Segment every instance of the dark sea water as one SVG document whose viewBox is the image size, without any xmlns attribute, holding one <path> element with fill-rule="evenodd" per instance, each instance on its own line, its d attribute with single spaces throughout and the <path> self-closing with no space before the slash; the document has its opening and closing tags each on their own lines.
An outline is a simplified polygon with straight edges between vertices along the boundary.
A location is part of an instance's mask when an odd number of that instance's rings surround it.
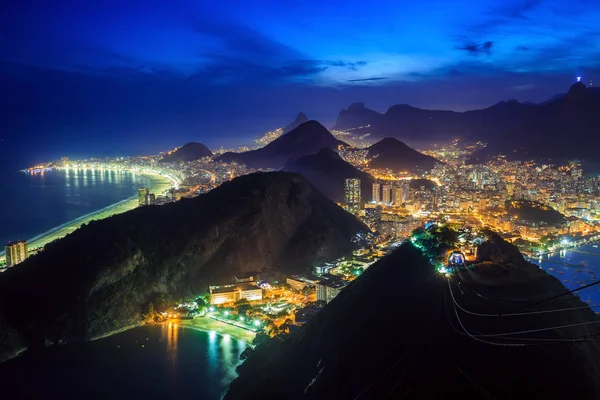
<svg viewBox="0 0 600 400">
<path fill-rule="evenodd" d="M 29 239 L 48 230 L 87 214 L 134 196 L 139 187 L 147 184 L 147 180 L 141 176 L 126 172 L 85 170 L 73 171 L 61 171 L 57 170 L 34 175 L 18 171 L 17 167 L 1 166 L 0 171 L 0 243 L 3 249 L 4 242 L 20 239 Z"/>
<path fill-rule="evenodd" d="M 572 290 L 594 282 L 600 280 L 600 243 L 582 246 L 564 251 L 542 256 L 541 260 L 537 258 L 530 260 L 539 265 L 547 272 L 561 281 L 567 289 Z M 600 285 L 596 285 L 589 288 L 584 289 L 576 293 L 582 301 L 587 302 L 591 305 L 600 305 Z M 600 306 L 593 310 L 600 312 Z"/>
<path fill-rule="evenodd" d="M 125 399 L 199 399 L 203 400 L 220 399 L 230 381 L 234 378 L 240 355 L 246 347 L 245 343 L 226 336 L 170 325 L 160 325 L 136 328 L 101 340 L 49 348 L 37 356 L 26 354 L 4 363 L 0 364 L 0 381 L 4 382 L 2 392 L 9 399 Z"/>
</svg>

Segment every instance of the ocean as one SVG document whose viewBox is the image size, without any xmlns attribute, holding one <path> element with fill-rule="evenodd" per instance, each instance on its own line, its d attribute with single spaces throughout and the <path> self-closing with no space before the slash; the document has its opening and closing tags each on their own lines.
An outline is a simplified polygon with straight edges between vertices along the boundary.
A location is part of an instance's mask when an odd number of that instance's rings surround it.
<svg viewBox="0 0 600 400">
<path fill-rule="evenodd" d="M 600 244 L 588 244 L 588 245 L 549 254 L 538 258 L 530 259 L 530 261 L 539 265 L 548 273 L 560 280 L 563 285 L 569 290 L 573 290 L 591 283 L 600 280 Z M 582 290 L 574 293 L 583 301 L 593 305 L 600 305 L 600 284 Z M 600 307 L 593 310 L 600 312 Z"/>
<path fill-rule="evenodd" d="M 211 332 L 200 331 L 171 324 L 140 327 L 96 341 L 47 348 L 39 354 L 24 354 L 0 365 L 0 374 L 3 382 L 10 383 L 10 390 L 3 389 L 9 398 L 104 399 L 198 399 L 209 400 L 221 398 L 228 385 L 236 376 L 235 370 L 240 361 L 240 355 L 247 346 L 245 342 Z"/>
<path fill-rule="evenodd" d="M 85 170 L 73 171 L 55 170 L 33 175 L 19 171 L 17 168 L 3 167 L 0 171 L 0 243 L 2 247 L 7 241 L 22 239 L 30 239 L 58 226 L 136 195 L 138 187 L 148 185 L 148 179 L 130 172 Z"/>
</svg>

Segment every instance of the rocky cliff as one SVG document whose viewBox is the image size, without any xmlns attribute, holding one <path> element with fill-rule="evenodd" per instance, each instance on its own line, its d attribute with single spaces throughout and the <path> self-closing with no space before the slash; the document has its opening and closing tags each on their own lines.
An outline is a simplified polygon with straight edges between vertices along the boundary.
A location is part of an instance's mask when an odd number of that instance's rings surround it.
<svg viewBox="0 0 600 400">
<path fill-rule="evenodd" d="M 62 239 L 47 245 L 44 251 L 0 275 L 0 349 L 7 355 L 18 350 L 22 341 L 41 346 L 45 340 L 84 340 L 139 323 L 149 303 L 165 297 L 175 299 L 205 291 L 209 283 L 219 283 L 237 273 L 270 270 L 292 272 L 310 267 L 316 262 L 335 258 L 353 249 L 352 237 L 367 228 L 319 192 L 300 175 L 288 173 L 258 173 L 235 179 L 204 195 L 162 206 L 140 208 L 104 220 L 93 222 Z"/>
</svg>

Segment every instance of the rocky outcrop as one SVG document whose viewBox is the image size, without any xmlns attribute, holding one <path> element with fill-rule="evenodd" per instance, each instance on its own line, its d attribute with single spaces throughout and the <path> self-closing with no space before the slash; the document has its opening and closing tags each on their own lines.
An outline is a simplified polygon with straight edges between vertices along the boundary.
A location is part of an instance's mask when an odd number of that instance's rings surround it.
<svg viewBox="0 0 600 400">
<path fill-rule="evenodd" d="M 477 262 L 489 262 L 500 265 L 511 263 L 515 265 L 522 265 L 526 263 L 522 255 L 517 248 L 504 240 L 496 233 L 489 231 L 485 233 L 487 240 L 480 245 L 477 250 Z"/>
<path fill-rule="evenodd" d="M 0 338 L 15 331 L 32 345 L 42 345 L 47 340 L 84 340 L 138 324 L 151 301 L 156 305 L 165 299 L 176 299 L 205 292 L 209 283 L 221 283 L 239 273 L 273 271 L 291 273 L 313 267 L 313 263 L 332 259 L 347 253 L 356 246 L 351 240 L 355 234 L 367 228 L 319 192 L 300 175 L 288 173 L 258 173 L 235 179 L 204 195 L 161 206 L 141 208 L 100 221 L 94 221 L 62 239 L 47 245 L 45 249 L 22 264 L 0 275 L 0 315 L 4 315 L 4 324 L 0 326 Z"/>
</svg>

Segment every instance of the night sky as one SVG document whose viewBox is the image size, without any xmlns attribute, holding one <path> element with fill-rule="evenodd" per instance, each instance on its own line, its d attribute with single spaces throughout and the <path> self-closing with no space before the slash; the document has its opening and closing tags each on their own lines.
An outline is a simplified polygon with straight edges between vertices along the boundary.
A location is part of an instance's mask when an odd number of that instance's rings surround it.
<svg viewBox="0 0 600 400">
<path fill-rule="evenodd" d="M 566 91 L 578 75 L 586 82 L 600 78 L 600 11 L 597 0 L 421 0 L 417 1 L 291 0 L 254 0 L 250 1 L 134 0 L 11 0 L 0 2 L 0 146 L 27 159 L 65 155 L 74 156 L 144 154 L 166 149 L 191 140 L 202 141 L 212 147 L 245 144 L 265 131 L 290 123 L 299 110 L 331 127 L 339 110 L 352 102 L 365 101 L 368 107 L 381 111 L 394 104 L 405 103 L 420 107 L 462 110 L 485 107 L 507 99 L 539 102 Z"/>
</svg>

